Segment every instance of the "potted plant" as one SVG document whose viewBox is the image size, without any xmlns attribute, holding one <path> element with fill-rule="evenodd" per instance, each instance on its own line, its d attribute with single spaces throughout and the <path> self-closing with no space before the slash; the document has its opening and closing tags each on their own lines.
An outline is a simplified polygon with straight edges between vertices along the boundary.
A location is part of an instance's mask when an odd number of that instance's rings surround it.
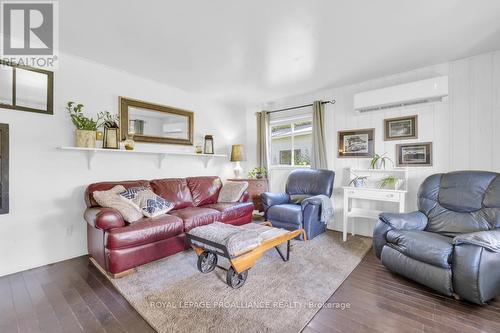
<svg viewBox="0 0 500 333">
<path fill-rule="evenodd" d="M 77 147 L 95 148 L 96 139 L 97 121 L 92 118 L 87 117 L 82 113 L 83 104 L 77 104 L 71 101 L 67 103 L 66 110 L 68 111 L 72 121 L 76 128 L 75 142 Z"/>
<path fill-rule="evenodd" d="M 392 163 L 394 165 L 393 160 L 386 156 L 385 157 L 386 153 L 385 153 L 381 155 L 379 154 L 374 154 L 370 163 L 370 167 L 373 169 L 381 169 L 381 168 L 385 169 L 386 163 L 388 161 Z"/>
<path fill-rule="evenodd" d="M 255 168 L 248 172 L 248 177 L 251 178 L 261 179 L 266 177 L 267 176 L 267 172 L 266 168 L 262 167 L 255 167 Z"/>
<path fill-rule="evenodd" d="M 354 179 L 353 177 L 348 184 L 348 186 L 361 187 L 365 187 L 366 185 L 366 179 L 368 179 L 368 176 L 359 176 L 352 172 L 350 172 L 354 175 Z"/>
<path fill-rule="evenodd" d="M 382 188 L 389 189 L 398 189 L 400 185 L 401 181 L 399 178 L 392 176 L 388 176 L 381 179 L 379 188 L 380 186 L 381 190 Z"/>
</svg>

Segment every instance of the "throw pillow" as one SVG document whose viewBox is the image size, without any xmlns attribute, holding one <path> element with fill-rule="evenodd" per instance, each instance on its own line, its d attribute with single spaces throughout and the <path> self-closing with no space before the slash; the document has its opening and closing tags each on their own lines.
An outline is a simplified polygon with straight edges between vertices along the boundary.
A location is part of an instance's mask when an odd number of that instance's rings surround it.
<svg viewBox="0 0 500 333">
<path fill-rule="evenodd" d="M 218 203 L 238 202 L 243 194 L 248 188 L 248 182 L 235 182 L 227 181 L 223 186 L 220 191 L 218 199 Z"/>
<path fill-rule="evenodd" d="M 126 190 L 120 193 L 120 196 L 126 201 L 130 202 L 140 210 L 147 217 L 155 217 L 166 213 L 174 208 L 174 203 L 167 201 L 154 193 L 150 189 L 143 187 L 134 187 Z"/>
<path fill-rule="evenodd" d="M 96 201 L 99 205 L 103 207 L 116 209 L 123 217 L 125 221 L 132 223 L 142 218 L 143 216 L 142 211 L 129 202 L 123 200 L 119 193 L 120 193 L 126 190 L 122 185 L 118 185 L 107 191 L 94 191 L 93 196 Z"/>
</svg>

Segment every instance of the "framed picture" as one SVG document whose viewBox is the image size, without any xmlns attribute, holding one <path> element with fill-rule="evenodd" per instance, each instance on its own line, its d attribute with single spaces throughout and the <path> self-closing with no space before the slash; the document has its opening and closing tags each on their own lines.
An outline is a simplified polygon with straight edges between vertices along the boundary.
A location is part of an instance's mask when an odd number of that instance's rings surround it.
<svg viewBox="0 0 500 333">
<path fill-rule="evenodd" d="M 398 167 L 423 166 L 432 166 L 432 142 L 426 142 L 422 143 L 400 144 L 396 145 L 396 153 L 397 159 L 396 163 Z"/>
<path fill-rule="evenodd" d="M 0 214 L 9 214 L 9 128 L 8 124 L 0 124 Z"/>
<path fill-rule="evenodd" d="M 384 122 L 385 133 L 384 138 L 385 141 L 394 140 L 415 139 L 418 138 L 418 115 L 414 115 L 410 116 L 395 118 L 385 119 Z"/>
<path fill-rule="evenodd" d="M 376 131 L 373 128 L 369 129 L 364 129 L 345 131 L 338 131 L 338 157 L 342 158 L 355 157 L 372 157 L 374 152 L 374 131 Z"/>
</svg>

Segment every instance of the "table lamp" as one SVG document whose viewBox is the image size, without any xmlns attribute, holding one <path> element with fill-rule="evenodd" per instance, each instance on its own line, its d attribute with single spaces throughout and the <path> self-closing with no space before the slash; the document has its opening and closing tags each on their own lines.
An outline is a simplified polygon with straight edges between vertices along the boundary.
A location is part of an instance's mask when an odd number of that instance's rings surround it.
<svg viewBox="0 0 500 333">
<path fill-rule="evenodd" d="M 231 156 L 231 162 L 236 162 L 236 164 L 234 170 L 234 174 L 236 178 L 241 178 L 241 177 L 243 170 L 240 164 L 240 161 L 244 161 L 246 159 L 243 145 L 239 144 L 234 144 L 236 145 L 232 145 Z"/>
</svg>

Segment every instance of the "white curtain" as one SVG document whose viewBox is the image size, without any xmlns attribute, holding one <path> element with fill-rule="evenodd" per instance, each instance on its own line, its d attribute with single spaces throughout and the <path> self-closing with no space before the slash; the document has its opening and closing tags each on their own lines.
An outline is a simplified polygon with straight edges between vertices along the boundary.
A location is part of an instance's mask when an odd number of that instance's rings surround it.
<svg viewBox="0 0 500 333">
<path fill-rule="evenodd" d="M 311 168 L 318 169 L 328 169 L 327 163 L 326 152 L 325 138 L 324 129 L 325 125 L 324 116 L 325 112 L 324 108 L 324 104 L 320 101 L 315 101 L 313 104 L 313 116 L 312 143 Z"/>
</svg>

